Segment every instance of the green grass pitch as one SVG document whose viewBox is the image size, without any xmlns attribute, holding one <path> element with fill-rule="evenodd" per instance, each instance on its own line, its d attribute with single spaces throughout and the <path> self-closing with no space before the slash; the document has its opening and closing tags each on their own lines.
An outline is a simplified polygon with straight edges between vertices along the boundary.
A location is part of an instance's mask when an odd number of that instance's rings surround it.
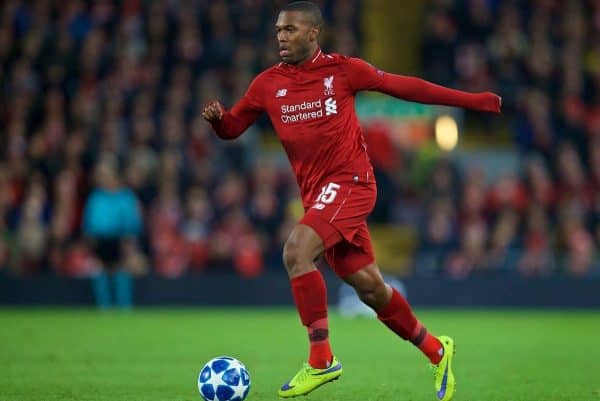
<svg viewBox="0 0 600 401">
<path fill-rule="evenodd" d="M 276 389 L 301 366 L 307 351 L 306 335 L 293 309 L 140 309 L 127 313 L 60 309 L 0 309 L 0 401 L 200 401 L 196 383 L 198 371 L 206 360 L 219 355 L 231 355 L 243 361 L 250 371 L 252 383 L 248 401 L 277 400 Z M 600 400 L 600 312 L 494 311 L 440 311 L 418 310 L 419 317 L 435 333 L 453 335 L 457 344 L 455 367 L 458 389 L 454 400 L 475 401 L 545 400 L 584 401 Z M 312 401 L 418 401 L 435 400 L 432 375 L 427 368 L 425 358 L 410 344 L 398 339 L 375 319 L 364 318 L 348 319 L 332 313 L 330 334 L 335 353 L 344 364 L 344 373 L 340 380 L 324 386 L 301 400 Z"/>
</svg>

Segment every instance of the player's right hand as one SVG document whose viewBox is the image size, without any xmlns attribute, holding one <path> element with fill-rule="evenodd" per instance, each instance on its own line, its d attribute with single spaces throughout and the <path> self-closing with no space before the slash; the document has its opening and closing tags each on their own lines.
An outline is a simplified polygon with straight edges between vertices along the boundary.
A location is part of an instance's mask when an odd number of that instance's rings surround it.
<svg viewBox="0 0 600 401">
<path fill-rule="evenodd" d="M 210 122 L 218 121 L 222 119 L 224 113 L 224 109 L 222 105 L 221 105 L 219 101 L 210 101 L 205 107 L 202 113 L 203 118 Z"/>
</svg>

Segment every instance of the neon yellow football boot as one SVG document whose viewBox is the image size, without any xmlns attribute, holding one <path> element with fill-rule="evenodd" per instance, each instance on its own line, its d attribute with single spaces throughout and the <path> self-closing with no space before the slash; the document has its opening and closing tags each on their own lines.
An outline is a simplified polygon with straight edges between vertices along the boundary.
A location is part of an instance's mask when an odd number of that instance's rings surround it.
<svg viewBox="0 0 600 401">
<path fill-rule="evenodd" d="M 455 346 L 452 338 L 445 336 L 441 336 L 437 338 L 443 344 L 444 353 L 440 362 L 436 365 L 431 364 L 430 367 L 434 374 L 434 384 L 437 397 L 439 401 L 450 401 L 453 397 L 455 389 L 455 380 L 452 368 L 452 363 L 455 352 Z"/>
<path fill-rule="evenodd" d="M 313 368 L 306 362 L 296 375 L 279 389 L 278 395 L 285 398 L 298 396 L 307 394 L 316 388 L 328 382 L 338 379 L 342 373 L 342 365 L 334 356 L 329 368 L 321 369 Z"/>
</svg>

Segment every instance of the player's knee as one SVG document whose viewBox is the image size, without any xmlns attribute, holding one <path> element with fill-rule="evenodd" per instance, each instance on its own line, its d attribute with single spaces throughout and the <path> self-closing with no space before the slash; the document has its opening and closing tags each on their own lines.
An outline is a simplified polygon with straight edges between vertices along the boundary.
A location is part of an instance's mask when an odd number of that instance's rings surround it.
<svg viewBox="0 0 600 401">
<path fill-rule="evenodd" d="M 283 263 L 286 268 L 288 271 L 294 266 L 296 262 L 297 249 L 289 240 L 285 242 L 283 250 Z"/>
<path fill-rule="evenodd" d="M 368 289 L 364 289 L 360 290 L 357 290 L 357 293 L 362 302 L 369 306 L 373 308 L 375 308 L 378 303 L 378 295 L 376 291 L 374 290 Z"/>
<path fill-rule="evenodd" d="M 283 262 L 290 276 L 296 276 L 304 273 L 302 270 L 304 265 L 308 265 L 307 261 L 302 258 L 300 250 L 297 241 L 292 239 L 288 239 L 284 245 L 283 254 Z"/>
</svg>

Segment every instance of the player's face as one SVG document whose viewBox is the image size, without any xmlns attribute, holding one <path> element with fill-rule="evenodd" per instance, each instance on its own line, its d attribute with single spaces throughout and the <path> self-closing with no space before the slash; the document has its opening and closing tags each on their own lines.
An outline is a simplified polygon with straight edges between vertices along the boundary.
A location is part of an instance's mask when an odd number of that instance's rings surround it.
<svg viewBox="0 0 600 401">
<path fill-rule="evenodd" d="M 282 11 L 279 15 L 275 26 L 279 45 L 279 55 L 284 62 L 291 64 L 298 64 L 312 56 L 318 35 L 319 29 L 311 23 L 304 13 L 297 11 Z"/>
</svg>

